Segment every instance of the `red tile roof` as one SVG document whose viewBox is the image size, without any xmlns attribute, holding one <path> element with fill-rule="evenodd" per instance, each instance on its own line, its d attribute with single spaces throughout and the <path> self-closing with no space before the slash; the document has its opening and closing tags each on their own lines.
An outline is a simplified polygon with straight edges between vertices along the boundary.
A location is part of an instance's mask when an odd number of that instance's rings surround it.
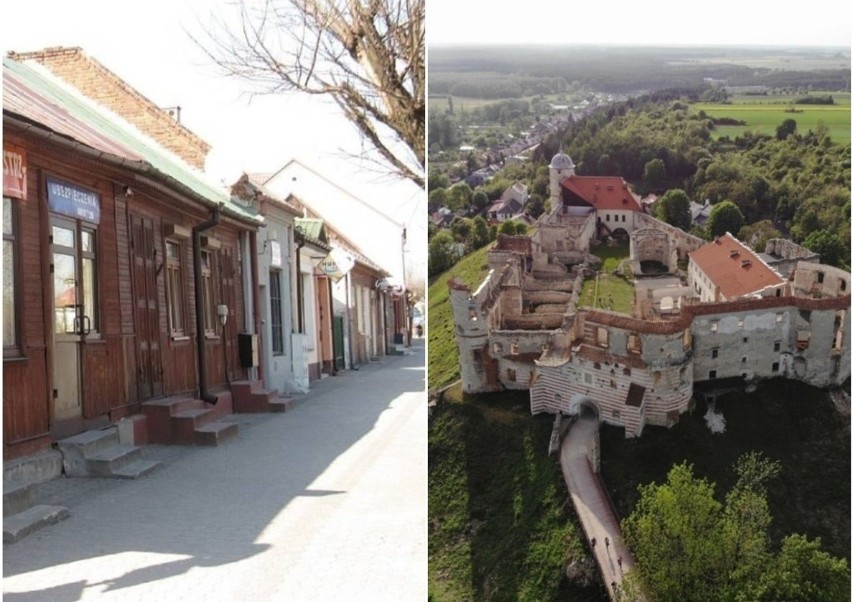
<svg viewBox="0 0 852 602">
<path fill-rule="evenodd" d="M 642 211 L 624 179 L 620 177 L 590 176 L 572 176 L 561 181 L 561 186 L 584 199 L 598 210 L 621 210 Z"/>
<path fill-rule="evenodd" d="M 704 245 L 690 254 L 690 258 L 707 276 L 717 286 L 719 291 L 726 299 L 730 300 L 750 294 L 769 286 L 777 286 L 784 282 L 781 276 L 762 261 L 748 248 L 730 234 L 725 234 L 712 242 Z"/>
</svg>

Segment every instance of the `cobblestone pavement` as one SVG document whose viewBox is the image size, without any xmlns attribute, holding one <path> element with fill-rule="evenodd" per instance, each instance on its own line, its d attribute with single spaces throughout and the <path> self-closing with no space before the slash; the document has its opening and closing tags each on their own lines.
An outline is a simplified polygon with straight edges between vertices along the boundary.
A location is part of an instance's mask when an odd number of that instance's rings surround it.
<svg viewBox="0 0 852 602">
<path fill-rule="evenodd" d="M 135 601 L 334 600 L 426 600 L 426 449 L 427 413 L 423 340 L 418 339 L 410 355 L 394 356 L 320 381 L 286 413 L 233 416 L 240 424 L 239 437 L 218 447 L 147 446 L 144 455 L 163 461 L 163 466 L 137 481 L 59 478 L 40 488 L 38 502 L 65 505 L 72 516 L 3 549 L 4 602 L 103 600 Z"/>
</svg>

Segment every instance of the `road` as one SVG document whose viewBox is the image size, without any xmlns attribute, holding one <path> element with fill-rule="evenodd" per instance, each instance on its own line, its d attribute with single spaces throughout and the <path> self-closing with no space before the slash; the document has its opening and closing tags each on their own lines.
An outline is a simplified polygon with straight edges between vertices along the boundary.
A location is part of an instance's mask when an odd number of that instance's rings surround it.
<svg viewBox="0 0 852 602">
<path fill-rule="evenodd" d="M 4 601 L 9 602 L 135 601 L 334 600 L 425 600 L 427 596 L 426 461 L 427 412 L 423 339 L 418 339 L 411 355 L 390 357 L 320 381 L 285 414 L 235 415 L 241 426 L 238 438 L 215 448 L 147 446 L 146 456 L 164 460 L 163 466 L 140 480 L 58 479 L 44 486 L 38 502 L 65 505 L 72 516 L 15 544 L 4 546 Z"/>
</svg>

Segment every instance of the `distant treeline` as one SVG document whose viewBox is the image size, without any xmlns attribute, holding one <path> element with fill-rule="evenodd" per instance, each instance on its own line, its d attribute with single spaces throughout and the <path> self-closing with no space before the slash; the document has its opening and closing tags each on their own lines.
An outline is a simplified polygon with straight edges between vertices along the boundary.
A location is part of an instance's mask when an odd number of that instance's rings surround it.
<svg viewBox="0 0 852 602">
<path fill-rule="evenodd" d="M 725 56 L 725 50 L 676 48 L 564 46 L 560 47 L 440 48 L 430 49 L 429 68 L 429 92 L 487 99 L 510 98 L 543 93 L 558 93 L 574 82 L 608 93 L 622 94 L 635 92 L 699 86 L 708 79 L 726 82 L 730 86 L 765 86 L 775 88 L 807 88 L 821 90 L 844 90 L 849 88 L 849 68 L 822 69 L 810 71 L 761 69 L 719 62 Z M 761 56 L 761 52 L 744 49 L 737 51 L 746 56 Z"/>
</svg>

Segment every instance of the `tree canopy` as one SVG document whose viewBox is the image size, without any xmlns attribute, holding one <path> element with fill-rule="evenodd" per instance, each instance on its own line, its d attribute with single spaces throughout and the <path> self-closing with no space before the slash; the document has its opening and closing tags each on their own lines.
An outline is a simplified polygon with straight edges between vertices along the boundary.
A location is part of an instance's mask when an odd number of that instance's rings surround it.
<svg viewBox="0 0 852 602">
<path fill-rule="evenodd" d="M 688 232 L 692 224 L 690 204 L 690 199 L 683 190 L 679 189 L 668 190 L 653 206 L 655 217 L 665 222 Z"/>
<path fill-rule="evenodd" d="M 685 463 L 672 467 L 665 483 L 640 486 L 640 498 L 635 510 L 622 523 L 625 538 L 637 561 L 637 569 L 627 577 L 626 591 L 635 593 L 641 590 L 648 599 L 664 602 L 697 601 L 848 600 L 849 580 L 846 560 L 834 558 L 821 550 L 819 540 L 811 541 L 797 534 L 786 538 L 780 552 L 774 556 L 769 549 L 767 532 L 771 519 L 764 484 L 781 470 L 778 464 L 765 458 L 759 453 L 752 452 L 741 457 L 736 466 L 737 482 L 721 503 L 716 496 L 715 485 L 695 476 L 691 465 Z"/>
<path fill-rule="evenodd" d="M 710 213 L 707 224 L 708 231 L 711 237 L 720 236 L 728 232 L 737 237 L 739 231 L 745 224 L 745 220 L 741 211 L 735 204 L 729 201 L 724 201 L 713 206 Z"/>
</svg>

